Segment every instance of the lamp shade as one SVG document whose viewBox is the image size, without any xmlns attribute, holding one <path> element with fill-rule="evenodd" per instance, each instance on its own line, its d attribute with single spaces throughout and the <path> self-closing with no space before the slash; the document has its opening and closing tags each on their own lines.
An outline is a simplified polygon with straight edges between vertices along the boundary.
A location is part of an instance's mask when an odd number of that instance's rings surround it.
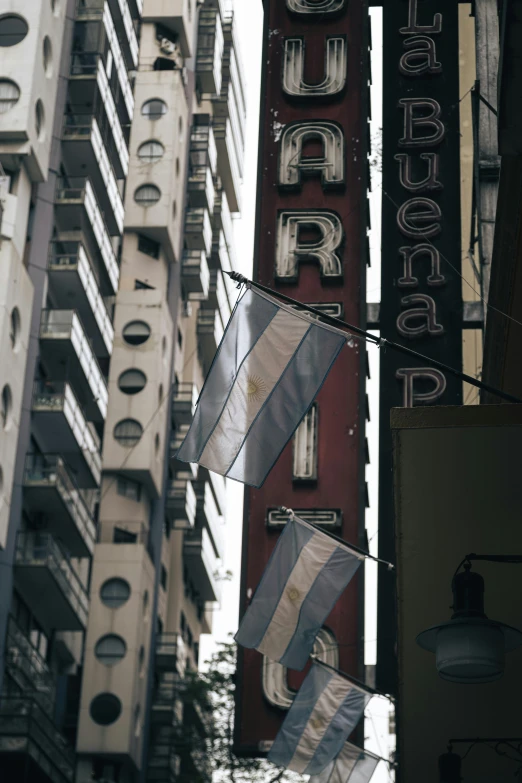
<svg viewBox="0 0 522 783">
<path fill-rule="evenodd" d="M 522 645 L 522 633 L 518 630 L 500 622 L 489 620 L 485 615 L 483 609 L 483 597 L 484 587 L 481 575 L 467 571 L 456 576 L 453 583 L 454 601 L 454 613 L 451 620 L 428 629 L 417 636 L 417 642 L 422 648 L 435 653 L 437 671 L 442 678 L 453 682 L 474 684 L 490 682 L 502 677 L 504 671 L 505 653 Z"/>
</svg>

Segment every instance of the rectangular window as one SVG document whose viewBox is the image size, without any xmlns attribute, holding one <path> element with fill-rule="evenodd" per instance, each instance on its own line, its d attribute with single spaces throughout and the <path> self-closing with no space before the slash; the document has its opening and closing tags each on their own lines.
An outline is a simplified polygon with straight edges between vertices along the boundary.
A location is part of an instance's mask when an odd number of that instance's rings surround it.
<svg viewBox="0 0 522 783">
<path fill-rule="evenodd" d="M 134 501 L 139 502 L 141 498 L 141 484 L 133 480 L 121 477 L 118 477 L 117 482 L 117 493 L 122 496 Z"/>
<path fill-rule="evenodd" d="M 138 537 L 137 533 L 134 533 L 125 529 L 116 526 L 113 530 L 113 543 L 120 544 L 133 544 L 137 543 Z"/>
<path fill-rule="evenodd" d="M 167 572 L 164 566 L 162 564 L 161 567 L 161 573 L 160 578 L 161 586 L 162 586 L 165 591 L 167 587 Z"/>
<path fill-rule="evenodd" d="M 293 481 L 313 481 L 317 480 L 317 440 L 318 418 L 318 408 L 316 402 L 311 407 L 298 427 L 294 436 L 293 447 Z"/>
<path fill-rule="evenodd" d="M 155 259 L 159 259 L 161 246 L 159 243 L 143 235 L 139 234 L 138 237 L 138 250 L 143 253 Z"/>
</svg>

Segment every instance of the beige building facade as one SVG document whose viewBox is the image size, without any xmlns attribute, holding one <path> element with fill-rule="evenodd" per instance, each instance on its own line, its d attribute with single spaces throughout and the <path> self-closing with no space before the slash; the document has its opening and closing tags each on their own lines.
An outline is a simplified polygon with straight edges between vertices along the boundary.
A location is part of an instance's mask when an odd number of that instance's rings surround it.
<svg viewBox="0 0 522 783">
<path fill-rule="evenodd" d="M 0 393 L 0 768 L 5 780 L 44 783 L 173 781 L 208 775 L 208 761 L 184 751 L 178 740 L 189 720 L 204 739 L 204 727 L 183 704 L 182 685 L 187 670 L 198 670 L 200 634 L 212 632 L 212 614 L 220 600 L 226 524 L 225 481 L 203 469 L 177 462 L 175 454 L 192 419 L 198 395 L 233 306 L 233 289 L 223 272 L 234 267 L 233 214 L 239 213 L 246 113 L 245 90 L 233 15 L 222 0 L 20 0 L 0 0 L 0 237 Z"/>
</svg>

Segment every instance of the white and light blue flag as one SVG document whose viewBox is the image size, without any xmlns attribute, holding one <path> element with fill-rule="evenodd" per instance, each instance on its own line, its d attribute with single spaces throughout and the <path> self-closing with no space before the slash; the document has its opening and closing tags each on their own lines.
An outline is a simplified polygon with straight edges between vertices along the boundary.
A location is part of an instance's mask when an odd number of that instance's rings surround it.
<svg viewBox="0 0 522 783">
<path fill-rule="evenodd" d="M 345 677 L 315 661 L 294 700 L 268 755 L 268 759 L 277 766 L 303 774 L 319 776 L 340 753 L 348 737 L 359 721 L 372 694 L 361 686 L 357 685 Z"/>
<path fill-rule="evenodd" d="M 369 783 L 377 766 L 381 760 L 381 758 L 350 743 L 346 742 L 338 756 L 318 775 L 310 776 L 309 783 Z"/>
<path fill-rule="evenodd" d="M 292 669 L 303 670 L 312 651 L 315 638 L 340 595 L 355 573 L 364 558 L 363 554 L 341 543 L 292 514 L 282 532 L 236 635 L 235 640 L 244 647 L 254 648 L 272 660 Z"/>
<path fill-rule="evenodd" d="M 177 454 L 181 461 L 197 463 L 217 473 L 259 488 L 283 449 L 311 405 L 337 356 L 347 339 L 346 334 L 282 304 L 271 297 L 256 290 L 248 289 L 239 301 L 231 317 L 202 391 L 191 426 Z"/>
</svg>

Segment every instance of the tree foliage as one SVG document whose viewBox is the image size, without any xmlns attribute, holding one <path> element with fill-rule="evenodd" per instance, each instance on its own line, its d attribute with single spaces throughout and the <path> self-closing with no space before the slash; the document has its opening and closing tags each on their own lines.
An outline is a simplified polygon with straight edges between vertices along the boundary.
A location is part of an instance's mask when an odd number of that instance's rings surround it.
<svg viewBox="0 0 522 783">
<path fill-rule="evenodd" d="M 302 783 L 307 779 L 297 774 L 278 769 L 265 759 L 238 758 L 233 752 L 234 707 L 235 676 L 237 652 L 236 644 L 231 641 L 226 643 L 220 643 L 219 648 L 207 663 L 208 670 L 189 674 L 185 695 L 185 699 L 197 702 L 207 717 L 207 736 L 205 742 L 209 765 L 214 783 Z"/>
</svg>

